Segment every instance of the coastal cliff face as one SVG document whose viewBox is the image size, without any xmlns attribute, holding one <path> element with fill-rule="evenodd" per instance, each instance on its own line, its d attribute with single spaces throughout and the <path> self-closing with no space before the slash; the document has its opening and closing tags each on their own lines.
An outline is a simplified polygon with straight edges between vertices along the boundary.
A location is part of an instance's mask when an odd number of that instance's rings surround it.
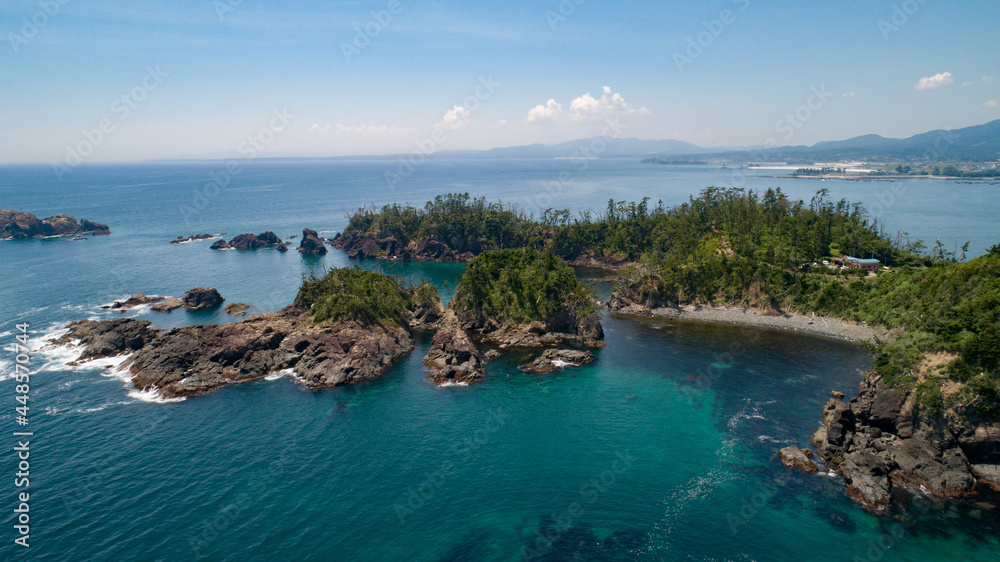
<svg viewBox="0 0 1000 562">
<path fill-rule="evenodd" d="M 105 224 L 97 223 L 84 219 L 78 224 L 74 217 L 63 214 L 56 215 L 42 220 L 30 213 L 11 210 L 0 210 L 0 239 L 20 239 L 55 236 L 64 236 L 84 234 L 105 235 L 110 234 L 109 227 Z"/>
<path fill-rule="evenodd" d="M 823 426 L 815 431 L 811 440 L 828 464 L 844 476 L 848 493 L 872 509 L 881 510 L 890 503 L 893 488 L 899 486 L 922 488 L 942 497 L 965 497 L 975 495 L 984 488 L 1000 491 L 1000 420 L 983 420 L 973 423 L 964 420 L 952 412 L 938 413 L 922 406 L 916 393 L 887 387 L 877 373 L 870 372 L 859 387 L 859 395 L 848 403 L 832 398 L 823 410 Z"/>
</svg>

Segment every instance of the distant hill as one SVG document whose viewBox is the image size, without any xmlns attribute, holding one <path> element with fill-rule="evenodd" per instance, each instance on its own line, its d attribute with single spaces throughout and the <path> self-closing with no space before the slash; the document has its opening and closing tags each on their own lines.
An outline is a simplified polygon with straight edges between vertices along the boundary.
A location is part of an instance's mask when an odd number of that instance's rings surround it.
<svg viewBox="0 0 1000 562">
<path fill-rule="evenodd" d="M 850 160 L 919 160 L 926 156 L 934 160 L 962 160 L 985 161 L 1000 159 L 1000 119 L 984 124 L 950 131 L 936 130 L 920 134 L 904 139 L 887 138 L 871 134 L 840 141 L 826 141 L 810 146 L 779 147 L 768 150 L 710 151 L 703 150 L 696 153 L 700 158 L 711 157 L 746 161 L 775 160 L 787 160 L 791 162 L 839 161 Z M 677 153 L 665 152 L 649 160 L 662 162 L 671 160 Z"/>
</svg>

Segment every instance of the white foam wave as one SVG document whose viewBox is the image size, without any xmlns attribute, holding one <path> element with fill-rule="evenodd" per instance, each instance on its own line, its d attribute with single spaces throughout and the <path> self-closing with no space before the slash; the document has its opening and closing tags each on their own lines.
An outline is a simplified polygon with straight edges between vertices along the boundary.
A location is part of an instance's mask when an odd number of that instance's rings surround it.
<svg viewBox="0 0 1000 562">
<path fill-rule="evenodd" d="M 285 369 L 275 373 L 271 373 L 265 376 L 265 380 L 269 381 L 273 381 L 278 380 L 287 376 L 294 376 L 294 369 Z"/>
<path fill-rule="evenodd" d="M 552 361 L 553 365 L 558 368 L 561 368 L 569 366 L 576 366 L 576 364 L 569 362 L 564 361 L 557 359 L 556 359 Z"/>
<path fill-rule="evenodd" d="M 449 381 L 437 385 L 441 388 L 456 387 L 468 387 L 470 383 L 464 382 L 453 382 Z"/>
<path fill-rule="evenodd" d="M 153 387 L 148 390 L 142 391 L 134 388 L 127 393 L 129 397 L 148 403 L 164 404 L 182 402 L 186 400 L 186 397 L 171 398 L 167 398 L 161 395 L 159 391 L 156 387 Z"/>
</svg>

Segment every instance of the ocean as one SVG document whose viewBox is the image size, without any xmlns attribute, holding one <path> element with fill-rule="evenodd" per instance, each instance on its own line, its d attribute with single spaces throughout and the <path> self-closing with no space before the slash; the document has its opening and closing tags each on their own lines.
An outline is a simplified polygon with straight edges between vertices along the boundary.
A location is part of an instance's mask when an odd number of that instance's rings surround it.
<svg viewBox="0 0 1000 562">
<path fill-rule="evenodd" d="M 42 343 L 74 319 L 129 317 L 152 320 L 160 328 L 239 320 L 220 311 L 203 313 L 101 310 L 100 306 L 134 293 L 179 296 L 194 286 L 216 287 L 228 301 L 249 303 L 251 315 L 289 305 L 304 274 L 353 263 L 340 250 L 319 258 L 272 251 L 210 251 L 211 241 L 169 245 L 179 235 L 275 231 L 283 240 L 307 227 L 332 236 L 362 204 L 423 203 L 440 193 L 461 192 L 514 202 L 538 216 L 544 208 L 602 211 L 609 199 L 680 203 L 706 186 L 777 187 L 807 202 L 819 188 L 878 210 L 887 231 L 954 249 L 969 240 L 971 257 L 1000 241 L 1000 223 L 994 213 L 997 185 L 930 180 L 859 182 L 768 178 L 705 166 L 658 166 L 613 159 L 593 161 L 549 160 L 429 161 L 391 183 L 398 161 L 243 161 L 235 173 L 223 162 L 80 166 L 59 180 L 48 166 L 0 166 L 0 206 L 46 217 L 60 212 L 110 225 L 111 236 L 0 242 L 0 419 L 8 435 L 2 458 L 0 558 L 7 560 L 661 560 L 997 560 L 1000 556 L 1000 513 L 974 501 L 943 502 L 919 492 L 904 493 L 888 516 L 871 515 L 846 496 L 839 476 L 790 471 L 775 456 L 780 447 L 806 444 L 831 390 L 853 396 L 869 359 L 858 345 L 783 331 L 606 317 L 607 346 L 592 365 L 538 377 L 517 371 L 523 357 L 513 352 L 488 365 L 487 379 L 473 386 L 439 387 L 424 381 L 429 335 L 420 335 L 415 350 L 374 381 L 312 393 L 282 374 L 173 402 L 133 390 L 111 367 L 67 367 L 67 350 L 42 350 Z M 459 264 L 366 262 L 362 265 L 410 280 L 430 280 L 448 300 L 464 267 Z M 28 426 L 16 425 L 13 345 L 21 323 L 29 323 L 31 378 Z M 30 431 L 30 487 L 15 487 L 17 431 Z M 30 548 L 15 545 L 17 493 L 30 492 Z M 597 284 L 605 298 L 611 286 Z"/>
</svg>

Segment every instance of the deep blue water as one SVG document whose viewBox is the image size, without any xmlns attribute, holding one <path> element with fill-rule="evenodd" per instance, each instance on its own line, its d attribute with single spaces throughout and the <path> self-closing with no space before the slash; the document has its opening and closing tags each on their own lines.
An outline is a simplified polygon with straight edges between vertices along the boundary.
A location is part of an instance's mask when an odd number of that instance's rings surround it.
<svg viewBox="0 0 1000 562">
<path fill-rule="evenodd" d="M 526 552 L 559 560 L 575 551 L 579 559 L 706 560 L 945 560 L 996 560 L 1000 554 L 998 514 L 971 502 L 942 503 L 908 494 L 890 518 L 870 515 L 845 496 L 839 478 L 789 472 L 774 455 L 785 444 L 805 445 L 831 389 L 852 395 L 869 360 L 858 346 L 785 332 L 607 317 L 607 346 L 593 365 L 542 377 L 521 374 L 516 352 L 490 364 L 486 381 L 470 387 L 439 388 L 424 381 L 428 336 L 421 336 L 415 351 L 373 382 L 311 393 L 286 377 L 247 383 L 179 402 L 152 403 L 101 367 L 68 368 L 64 354 L 34 352 L 30 407 L 31 453 L 31 549 L 14 546 L 14 437 L 7 437 L 1 461 L 0 559 L 97 560 L 523 560 Z M 592 161 L 588 170 L 565 161 L 428 162 L 394 190 L 383 179 L 395 162 L 250 163 L 222 189 L 205 188 L 224 163 L 80 167 L 61 184 L 46 167 L 0 167 L 0 206 L 47 216 L 61 212 L 110 224 L 113 235 L 80 241 L 65 239 L 0 242 L 0 371 L 0 420 L 6 432 L 16 432 L 12 350 L 17 322 L 29 322 L 35 344 L 73 319 L 118 316 L 97 307 L 135 292 L 179 296 L 192 286 L 216 286 L 229 302 L 251 303 L 251 313 L 276 310 L 290 303 L 303 272 L 351 263 L 341 251 L 311 259 L 294 252 L 212 252 L 208 242 L 169 245 L 177 235 L 274 231 L 284 239 L 306 227 L 332 232 L 344 228 L 347 212 L 366 202 L 423 202 L 440 193 L 459 190 L 538 208 L 603 209 L 608 199 L 661 198 L 670 206 L 708 185 L 731 185 L 731 171 L 699 167 L 646 166 L 630 161 Z M 975 254 L 1000 240 L 1000 225 L 991 210 L 997 187 L 911 179 L 898 187 L 884 217 L 890 230 L 951 244 L 972 240 Z M 749 178 L 745 187 L 777 187 L 808 200 L 816 189 L 869 204 L 883 200 L 893 184 Z M 463 268 L 459 264 L 365 264 L 408 279 L 429 278 L 449 296 Z M 235 320 L 223 313 L 140 312 L 129 313 L 163 327 Z M 556 188 L 564 170 L 571 180 Z"/>
</svg>

